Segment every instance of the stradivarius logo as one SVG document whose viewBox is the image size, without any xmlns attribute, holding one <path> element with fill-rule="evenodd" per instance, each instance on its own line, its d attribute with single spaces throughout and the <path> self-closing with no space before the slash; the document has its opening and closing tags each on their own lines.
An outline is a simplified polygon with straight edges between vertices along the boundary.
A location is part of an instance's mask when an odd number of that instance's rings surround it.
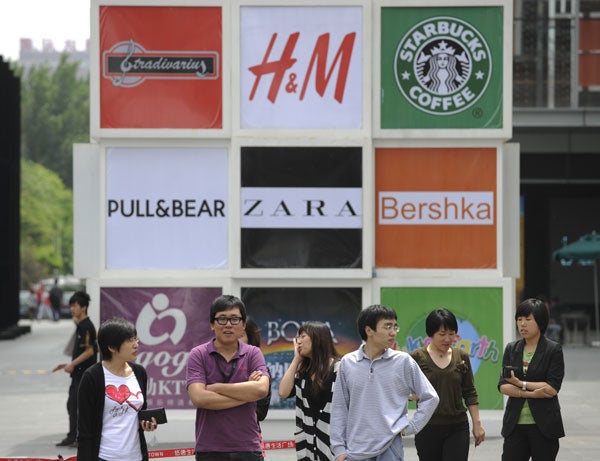
<svg viewBox="0 0 600 461">
<path fill-rule="evenodd" d="M 492 69 L 491 54 L 487 43 L 481 33 L 467 22 L 453 17 L 434 17 L 417 24 L 401 39 L 395 54 L 394 67 L 396 81 L 404 97 L 415 107 L 424 112 L 435 115 L 449 115 L 461 112 L 472 106 L 483 95 L 490 80 Z"/>
</svg>

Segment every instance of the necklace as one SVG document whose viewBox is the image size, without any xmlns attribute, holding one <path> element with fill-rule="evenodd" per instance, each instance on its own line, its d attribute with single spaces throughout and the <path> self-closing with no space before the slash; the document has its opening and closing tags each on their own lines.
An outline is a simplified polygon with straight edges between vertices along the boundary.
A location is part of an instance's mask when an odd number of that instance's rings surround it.
<svg viewBox="0 0 600 461">
<path fill-rule="evenodd" d="M 447 354 L 446 353 L 442 353 L 437 350 L 433 351 L 431 347 L 428 346 L 428 350 L 430 353 L 432 352 L 438 355 L 439 358 L 445 358 L 443 357 Z"/>
</svg>

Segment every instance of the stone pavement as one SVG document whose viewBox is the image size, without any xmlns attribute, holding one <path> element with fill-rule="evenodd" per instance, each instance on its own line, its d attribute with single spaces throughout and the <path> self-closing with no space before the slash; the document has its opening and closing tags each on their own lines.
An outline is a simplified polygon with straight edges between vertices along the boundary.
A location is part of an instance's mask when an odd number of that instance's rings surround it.
<svg viewBox="0 0 600 461">
<path fill-rule="evenodd" d="M 59 453 L 66 458 L 75 456 L 75 448 L 59 449 L 53 445 L 64 437 L 68 424 L 66 408 L 67 391 L 70 379 L 64 371 L 52 374 L 50 370 L 58 363 L 67 361 L 62 351 L 74 327 L 70 319 L 57 322 L 44 321 L 31 323 L 31 332 L 12 340 L 0 341 L 0 458 L 43 458 L 56 459 Z M 560 395 L 563 416 L 567 436 L 561 440 L 558 461 L 596 460 L 600 457 L 600 348 L 580 346 L 565 346 L 566 377 Z M 193 411 L 169 411 L 169 422 L 155 433 L 157 440 L 151 450 L 193 447 Z M 499 460 L 503 448 L 500 433 L 502 411 L 482 411 L 482 419 L 488 437 L 480 447 L 471 449 L 470 460 Z M 265 441 L 289 440 L 293 438 L 292 412 L 287 412 L 282 419 L 276 419 L 276 414 L 270 415 L 262 425 Z M 293 449 L 267 451 L 266 461 L 295 461 L 295 453 Z M 418 460 L 412 436 L 405 439 L 405 460 Z M 194 460 L 189 456 L 166 458 L 162 460 Z"/>
</svg>

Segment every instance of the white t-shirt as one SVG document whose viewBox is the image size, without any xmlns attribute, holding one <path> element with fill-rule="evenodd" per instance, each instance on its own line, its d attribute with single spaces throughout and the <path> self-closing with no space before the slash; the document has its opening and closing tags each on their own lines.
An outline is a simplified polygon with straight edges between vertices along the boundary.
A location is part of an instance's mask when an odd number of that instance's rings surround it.
<svg viewBox="0 0 600 461">
<path fill-rule="evenodd" d="M 138 433 L 139 423 L 137 414 L 143 405 L 144 401 L 140 386 L 133 371 L 129 377 L 116 376 L 103 366 L 105 381 L 105 403 L 104 407 L 102 433 L 100 445 L 99 457 L 108 461 L 121 461 L 125 460 L 136 461 L 141 461 L 142 457 Z"/>
</svg>

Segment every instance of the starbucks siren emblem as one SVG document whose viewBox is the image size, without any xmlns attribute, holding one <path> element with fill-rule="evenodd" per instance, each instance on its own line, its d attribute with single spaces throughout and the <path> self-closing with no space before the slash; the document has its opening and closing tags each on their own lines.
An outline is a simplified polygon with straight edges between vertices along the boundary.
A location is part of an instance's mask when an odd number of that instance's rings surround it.
<svg viewBox="0 0 600 461">
<path fill-rule="evenodd" d="M 491 77 L 492 65 L 489 48 L 484 38 L 479 31 L 463 20 L 450 17 L 437 17 L 428 19 L 414 26 L 401 40 L 396 50 L 394 66 L 396 81 L 404 97 L 414 106 L 424 112 L 436 115 L 449 115 L 461 112 L 469 108 L 483 95 Z"/>
</svg>

